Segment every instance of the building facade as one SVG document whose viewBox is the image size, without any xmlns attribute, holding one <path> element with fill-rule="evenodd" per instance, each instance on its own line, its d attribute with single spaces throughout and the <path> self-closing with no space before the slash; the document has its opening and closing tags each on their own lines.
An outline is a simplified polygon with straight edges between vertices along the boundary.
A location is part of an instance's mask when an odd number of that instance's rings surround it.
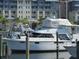
<svg viewBox="0 0 79 59">
<path fill-rule="evenodd" d="M 51 15 L 54 16 L 58 17 L 58 15 L 59 11 L 58 13 L 59 9 L 58 10 L 59 6 L 58 0 L 0 0 L 0 15 L 2 15 L 6 18 L 9 19 L 13 19 L 17 18 L 17 17 L 21 19 L 25 18 L 32 19 L 39 19 L 41 17 L 45 18 L 46 17 Z"/>
<path fill-rule="evenodd" d="M 16 9 L 17 11 L 17 1 L 15 0 L 0 0 L 0 15 L 2 15 L 7 18 L 11 18 L 11 17 L 15 18 L 17 15 L 16 11 L 17 13 Z"/>
<path fill-rule="evenodd" d="M 59 17 L 62 18 L 68 18 L 68 1 L 70 0 L 59 0 Z"/>
<path fill-rule="evenodd" d="M 69 18 L 74 20 L 75 22 L 79 22 L 79 0 L 73 0 L 69 2 Z"/>
<path fill-rule="evenodd" d="M 40 19 L 39 18 L 41 17 L 46 18 L 44 17 L 50 16 L 54 16 L 58 17 L 58 9 L 59 11 L 58 7 L 59 8 L 58 4 L 58 0 L 32 0 L 32 18 Z"/>
<path fill-rule="evenodd" d="M 19 17 L 21 19 L 25 18 L 29 18 L 30 20 L 31 16 L 31 0 L 17 0 L 17 17 Z"/>
</svg>

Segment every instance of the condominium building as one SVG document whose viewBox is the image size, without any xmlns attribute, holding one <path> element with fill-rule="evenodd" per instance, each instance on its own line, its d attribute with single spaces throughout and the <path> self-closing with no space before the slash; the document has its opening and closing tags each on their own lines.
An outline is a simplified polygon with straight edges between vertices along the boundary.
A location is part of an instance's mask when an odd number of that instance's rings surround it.
<svg viewBox="0 0 79 59">
<path fill-rule="evenodd" d="M 32 0 L 32 18 L 36 18 L 39 19 L 41 17 L 46 18 L 44 17 L 51 16 L 53 17 L 54 16 L 58 17 L 59 8 L 58 10 L 59 6 L 58 3 L 59 5 L 58 0 Z"/>
<path fill-rule="evenodd" d="M 75 21 L 76 22 L 78 22 L 79 20 L 79 0 L 71 0 L 69 3 L 69 18 Z"/>
<path fill-rule="evenodd" d="M 2 15 L 7 18 L 15 18 L 17 16 L 17 12 L 16 14 L 17 10 L 16 12 L 17 8 L 17 1 L 15 0 L 0 0 L 0 15 Z"/>
<path fill-rule="evenodd" d="M 26 18 L 31 19 L 35 19 L 35 20 L 40 18 L 41 17 L 45 18 L 46 17 L 52 15 L 50 16 L 54 16 L 58 17 L 59 11 L 58 7 L 59 9 L 59 5 L 58 0 L 0 0 L 0 15 L 2 15 L 6 18 L 9 19 L 13 19 L 17 18 L 17 17 L 21 19 Z"/>
</svg>

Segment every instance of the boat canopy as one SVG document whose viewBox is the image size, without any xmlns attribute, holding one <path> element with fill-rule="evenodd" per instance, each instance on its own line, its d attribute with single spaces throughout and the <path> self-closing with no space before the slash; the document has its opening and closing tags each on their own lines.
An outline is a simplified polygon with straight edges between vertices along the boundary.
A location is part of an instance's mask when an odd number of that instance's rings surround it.
<svg viewBox="0 0 79 59">
<path fill-rule="evenodd" d="M 71 26 L 73 24 L 70 23 L 68 19 L 53 19 L 49 17 L 47 17 L 44 21 L 43 19 L 42 27 L 51 27 L 49 28 L 53 27 L 57 27 L 63 25 L 67 25 Z"/>
</svg>

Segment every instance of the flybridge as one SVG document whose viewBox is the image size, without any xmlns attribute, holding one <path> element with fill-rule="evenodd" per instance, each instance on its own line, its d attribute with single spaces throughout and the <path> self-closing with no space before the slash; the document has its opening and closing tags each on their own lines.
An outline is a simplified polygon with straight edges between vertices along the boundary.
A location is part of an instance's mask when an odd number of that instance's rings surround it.
<svg viewBox="0 0 79 59">
<path fill-rule="evenodd" d="M 43 21 L 42 26 L 45 27 L 51 27 L 49 28 L 54 27 L 56 26 L 56 27 L 60 25 L 72 25 L 69 21 L 68 19 L 55 19 L 48 17 L 44 20 Z"/>
</svg>

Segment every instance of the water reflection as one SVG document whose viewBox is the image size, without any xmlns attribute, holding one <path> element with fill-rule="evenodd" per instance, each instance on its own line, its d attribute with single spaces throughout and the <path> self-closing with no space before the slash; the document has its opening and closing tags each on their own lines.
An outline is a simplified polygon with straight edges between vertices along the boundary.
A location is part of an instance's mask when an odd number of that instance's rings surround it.
<svg viewBox="0 0 79 59">
<path fill-rule="evenodd" d="M 56 53 L 55 52 L 53 53 L 44 53 L 36 54 L 32 54 L 30 55 L 30 59 L 56 59 Z M 70 54 L 67 52 L 60 52 L 59 55 L 59 59 L 69 59 L 70 58 Z"/>
<path fill-rule="evenodd" d="M 30 59 L 56 59 L 56 53 L 54 52 L 50 52 L 52 53 L 31 53 L 30 55 Z M 10 55 L 8 59 L 26 59 L 26 55 L 24 54 L 12 54 L 11 57 Z M 67 52 L 59 52 L 59 59 L 70 59 L 71 55 Z M 5 59 L 7 58 L 3 58 L 1 59 Z"/>
</svg>

